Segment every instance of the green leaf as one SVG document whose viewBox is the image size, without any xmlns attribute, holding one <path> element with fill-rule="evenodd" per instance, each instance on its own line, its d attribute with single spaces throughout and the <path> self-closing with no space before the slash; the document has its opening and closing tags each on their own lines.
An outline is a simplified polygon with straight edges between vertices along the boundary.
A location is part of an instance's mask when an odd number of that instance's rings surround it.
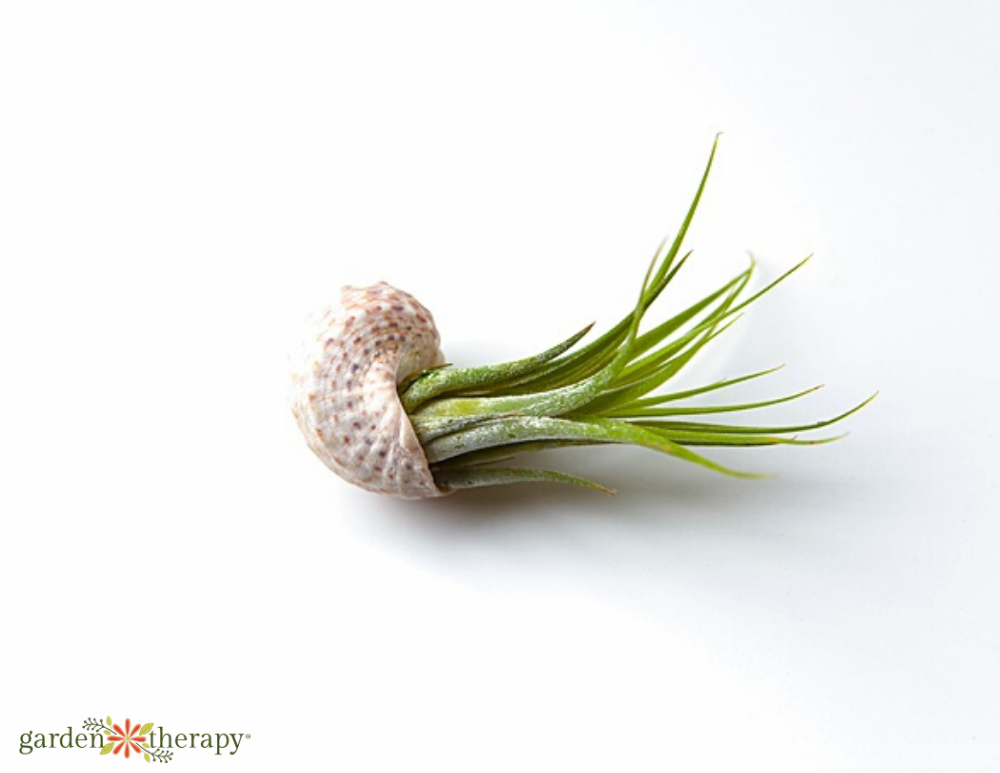
<svg viewBox="0 0 1000 773">
<path fill-rule="evenodd" d="M 560 472 L 534 468 L 523 469 L 519 468 L 484 469 L 474 468 L 459 468 L 441 472 L 435 479 L 438 485 L 445 490 L 451 490 L 518 483 L 538 482 L 571 484 L 593 489 L 606 494 L 614 494 L 612 490 L 584 478 Z"/>
<path fill-rule="evenodd" d="M 155 724 L 151 722 L 145 724 L 141 727 L 139 735 L 145 735 L 151 731 Z"/>
<path fill-rule="evenodd" d="M 111 735 L 111 731 L 104 731 L 106 736 L 110 736 Z"/>
<path fill-rule="evenodd" d="M 110 753 L 114 747 L 114 743 L 111 742 L 102 747 L 100 754 L 103 755 Z"/>
<path fill-rule="evenodd" d="M 707 429 L 697 429 L 686 430 L 659 427 L 655 422 L 640 422 L 635 426 L 641 426 L 658 434 L 665 439 L 684 446 L 738 446 L 743 447 L 784 444 L 789 445 L 818 445 L 834 441 L 841 436 L 802 440 L 797 437 L 788 438 L 775 435 L 752 433 L 726 432 L 722 431 L 714 433 Z"/>
<path fill-rule="evenodd" d="M 725 433 L 746 434 L 765 434 L 806 432 L 827 427 L 837 423 L 857 412 L 875 399 L 877 392 L 865 400 L 837 416 L 823 420 L 806 424 L 778 426 L 762 426 L 724 425 L 709 423 L 677 421 L 656 421 L 648 423 L 666 431 L 671 431 L 675 430 L 686 431 L 690 430 Z M 640 421 L 639 424 L 648 424 Z"/>
<path fill-rule="evenodd" d="M 528 441 L 503 445 L 493 448 L 487 448 L 462 454 L 449 460 L 446 465 L 439 468 L 432 468 L 436 476 L 446 468 L 457 469 L 466 469 L 501 462 L 508 461 L 519 454 L 528 453 L 557 448 L 602 445 L 605 441 L 588 439 L 578 440 L 570 439 L 566 440 L 550 440 Z"/>
<path fill-rule="evenodd" d="M 647 339 L 645 348 L 639 346 L 635 336 L 634 324 L 642 312 L 633 311 L 610 330 L 598 339 L 582 349 L 540 369 L 538 373 L 520 386 L 516 393 L 523 394 L 568 386 L 592 375 L 610 362 L 619 346 L 624 343 L 628 353 L 635 357 L 651 344 Z M 644 284 L 640 306 L 644 310 L 655 301 L 687 259 L 689 253 L 678 261 L 677 257 L 706 185 L 718 145 L 717 134 L 699 187 L 681 227 L 668 251 L 664 254 L 667 239 L 661 243 L 654 256 L 653 265 L 659 264 L 659 268 Z"/>
<path fill-rule="evenodd" d="M 692 341 L 676 342 L 668 348 L 680 347 L 675 356 L 660 365 L 652 372 L 638 380 L 605 392 L 586 406 L 586 412 L 596 414 L 604 412 L 634 401 L 668 381 L 693 359 L 706 344 L 725 331 L 731 322 L 722 328 L 701 333 L 699 338 Z"/>
<path fill-rule="evenodd" d="M 765 376 L 780 370 L 783 366 L 777 366 L 769 369 L 734 378 L 714 382 L 706 386 L 675 392 L 661 394 L 640 399 L 628 404 L 630 408 L 641 408 L 653 405 L 659 405 L 666 402 L 676 401 L 725 388 L 737 384 Z"/>
<path fill-rule="evenodd" d="M 149 748 L 149 743 L 147 742 L 145 743 L 143 743 L 142 746 L 144 748 Z"/>
<path fill-rule="evenodd" d="M 731 470 L 702 457 L 658 433 L 643 427 L 612 419 L 590 417 L 571 420 L 542 417 L 515 417 L 491 422 L 431 441 L 424 449 L 429 461 L 434 464 L 477 451 L 520 443 L 524 441 L 551 440 L 569 440 L 637 445 L 665 453 L 716 471 L 740 477 L 767 477 Z M 443 470 L 439 465 L 437 475 Z"/>
<path fill-rule="evenodd" d="M 106 723 L 108 727 L 112 726 L 112 721 L 109 715 L 106 719 Z"/>
<path fill-rule="evenodd" d="M 516 383 L 511 394 L 529 394 L 534 392 L 545 391 L 573 384 L 596 373 L 612 361 L 621 345 L 627 338 L 634 319 L 634 310 L 614 327 L 595 341 L 579 350 L 551 363 L 530 378 Z M 675 256 L 668 254 L 663 260 L 661 268 L 643 299 L 647 307 L 653 302 L 669 281 L 679 265 L 667 276 L 663 276 Z M 666 243 L 665 238 L 654 255 L 653 263 L 659 260 Z"/>
<path fill-rule="evenodd" d="M 402 391 L 401 400 L 407 413 L 411 413 L 420 405 L 433 397 L 462 390 L 481 389 L 505 380 L 530 374 L 536 371 L 547 362 L 571 348 L 591 329 L 592 323 L 559 344 L 538 355 L 521 360 L 495 365 L 464 368 L 441 368 L 428 370 L 417 376 L 413 382 Z"/>
<path fill-rule="evenodd" d="M 144 755 L 143 755 L 146 762 L 151 762 L 151 759 L 149 754 L 148 753 L 144 753 Z"/>
<path fill-rule="evenodd" d="M 497 397 L 462 397 L 448 398 L 426 404 L 413 414 L 413 418 L 450 419 L 484 418 L 489 419 L 502 414 L 514 413 L 532 416 L 561 415 L 590 402 L 596 397 L 620 374 L 629 361 L 641 319 L 648 306 L 647 295 L 651 276 L 656 266 L 655 262 L 650 266 L 631 317 L 626 339 L 611 361 L 596 373 L 573 384 L 542 392 L 522 395 Z M 420 425 L 414 425 L 422 445 L 429 440 L 420 434 Z"/>
<path fill-rule="evenodd" d="M 729 306 L 745 286 L 753 271 L 753 265 L 711 294 L 640 337 L 636 343 L 636 355 L 641 354 L 651 349 L 672 334 L 677 331 L 716 301 L 728 294 Z M 633 371 L 637 366 L 631 366 L 627 372 Z M 721 311 L 709 316 L 719 316 Z M 641 366 L 641 362 L 636 364 Z"/>
<path fill-rule="evenodd" d="M 768 400 L 738 404 L 698 406 L 666 407 L 627 407 L 602 413 L 604 416 L 613 418 L 632 417 L 655 417 L 712 414 L 747 411 L 792 401 L 817 391 L 821 387 L 817 386 L 812 388 L 778 398 Z"/>
</svg>

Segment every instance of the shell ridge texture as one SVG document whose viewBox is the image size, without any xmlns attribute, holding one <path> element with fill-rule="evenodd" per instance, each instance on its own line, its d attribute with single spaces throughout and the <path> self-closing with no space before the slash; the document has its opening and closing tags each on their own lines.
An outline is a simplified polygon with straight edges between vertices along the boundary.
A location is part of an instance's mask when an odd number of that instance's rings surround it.
<svg viewBox="0 0 1000 773">
<path fill-rule="evenodd" d="M 446 495 L 435 483 L 425 455 L 397 393 L 397 384 L 412 374 L 444 363 L 439 337 L 431 313 L 410 295 L 381 282 L 367 287 L 343 287 L 338 303 L 326 309 L 315 319 L 299 356 L 293 362 L 291 393 L 292 412 L 310 448 L 326 466 L 346 480 L 368 490 L 408 498 L 425 498 Z"/>
</svg>

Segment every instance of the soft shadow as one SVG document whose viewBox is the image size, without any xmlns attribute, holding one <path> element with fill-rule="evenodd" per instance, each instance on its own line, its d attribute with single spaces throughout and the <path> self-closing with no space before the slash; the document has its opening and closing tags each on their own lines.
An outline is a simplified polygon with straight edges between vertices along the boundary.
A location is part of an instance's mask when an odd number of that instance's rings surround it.
<svg viewBox="0 0 1000 773">
<path fill-rule="evenodd" d="M 520 484 L 461 491 L 439 499 L 412 501 L 390 500 L 383 511 L 418 528 L 423 525 L 434 531 L 446 530 L 471 531 L 502 528 L 505 523 L 520 529 L 525 522 L 549 523 L 571 517 L 579 522 L 612 521 L 616 524 L 635 523 L 640 534 L 654 524 L 659 528 L 688 530 L 700 526 L 716 529 L 721 522 L 771 518 L 773 513 L 785 513 L 794 518 L 808 517 L 811 500 L 836 498 L 845 481 L 823 474 L 822 468 L 803 465 L 786 471 L 779 479 L 755 480 L 732 478 L 639 449 L 566 449 L 547 458 L 540 453 L 531 463 L 566 470 L 616 489 L 615 496 L 575 486 L 552 484 Z"/>
</svg>

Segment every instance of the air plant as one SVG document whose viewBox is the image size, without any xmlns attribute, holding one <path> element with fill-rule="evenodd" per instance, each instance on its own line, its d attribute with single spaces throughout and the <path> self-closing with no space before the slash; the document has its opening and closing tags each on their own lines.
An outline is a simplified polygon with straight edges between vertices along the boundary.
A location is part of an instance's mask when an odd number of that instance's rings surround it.
<svg viewBox="0 0 1000 773">
<path fill-rule="evenodd" d="M 717 149 L 717 138 L 695 196 L 674 241 L 660 243 L 632 311 L 597 339 L 577 349 L 589 326 L 536 356 L 495 365 L 466 367 L 445 365 L 432 315 L 417 300 L 383 282 L 366 288 L 343 287 L 339 302 L 316 317 L 316 326 L 293 367 L 292 411 L 309 446 L 326 465 L 346 480 L 369 490 L 409 498 L 437 497 L 465 488 L 528 482 L 570 483 L 608 492 L 605 486 L 565 472 L 507 463 L 513 459 L 540 450 L 572 446 L 627 444 L 644 447 L 723 473 L 744 477 L 767 477 L 731 470 L 692 449 L 709 446 L 813 445 L 836 438 L 802 439 L 797 433 L 829 427 L 858 410 L 872 398 L 833 418 L 801 425 L 757 426 L 702 421 L 703 416 L 753 410 L 798 399 L 814 389 L 757 402 L 692 405 L 686 401 L 773 373 L 774 368 L 683 390 L 669 390 L 670 381 L 707 345 L 731 325 L 737 314 L 805 264 L 805 260 L 750 297 L 743 297 L 755 266 L 751 265 L 707 297 L 642 333 L 641 321 L 690 256 L 680 249 L 704 190 Z"/>
</svg>

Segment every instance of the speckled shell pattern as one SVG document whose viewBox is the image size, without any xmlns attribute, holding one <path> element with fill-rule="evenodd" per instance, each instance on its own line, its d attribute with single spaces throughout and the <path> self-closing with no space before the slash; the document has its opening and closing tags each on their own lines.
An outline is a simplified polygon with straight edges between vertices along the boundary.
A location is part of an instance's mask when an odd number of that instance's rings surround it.
<svg viewBox="0 0 1000 773">
<path fill-rule="evenodd" d="M 328 467 L 344 479 L 370 491 L 411 499 L 437 497 L 448 493 L 436 487 L 428 462 L 398 395 L 396 386 L 410 375 L 444 362 L 439 336 L 430 312 L 410 295 L 383 282 L 368 287 L 342 287 L 339 302 L 315 316 L 303 348 L 292 364 L 291 402 L 293 414 L 310 448 Z"/>
</svg>

